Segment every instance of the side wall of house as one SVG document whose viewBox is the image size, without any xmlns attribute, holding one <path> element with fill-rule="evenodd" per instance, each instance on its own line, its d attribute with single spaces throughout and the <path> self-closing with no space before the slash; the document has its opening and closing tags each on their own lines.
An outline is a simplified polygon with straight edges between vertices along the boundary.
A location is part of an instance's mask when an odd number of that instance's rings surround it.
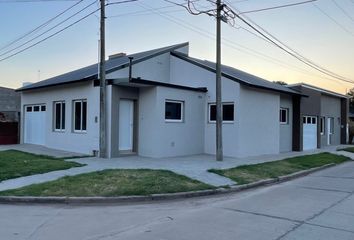
<svg viewBox="0 0 354 240">
<path fill-rule="evenodd" d="M 87 154 L 92 154 L 93 150 L 99 150 L 99 88 L 93 86 L 93 82 L 86 82 L 84 83 L 78 83 L 35 90 L 22 92 L 21 97 L 21 142 L 23 142 L 24 122 L 25 115 L 24 108 L 26 105 L 37 104 L 46 104 L 45 127 L 45 146 L 51 148 Z M 73 100 L 79 100 L 82 99 L 87 99 L 87 133 L 75 133 L 73 130 Z M 66 106 L 65 111 L 65 123 L 66 129 L 62 132 L 58 132 L 54 131 L 53 119 L 54 101 L 65 101 Z"/>
<path fill-rule="evenodd" d="M 280 97 L 280 107 L 283 108 L 288 109 L 288 120 L 286 124 L 280 124 L 280 152 L 288 152 L 292 151 L 292 146 L 293 146 L 292 142 L 293 122 L 293 107 L 292 96 L 282 95 Z"/>
<path fill-rule="evenodd" d="M 331 137 L 331 145 L 339 145 L 340 143 L 341 129 L 341 102 L 340 98 L 333 97 L 322 94 L 321 97 L 321 116 L 326 118 L 325 119 L 325 134 L 321 136 L 321 147 L 327 146 L 327 139 L 328 137 L 327 133 L 328 129 L 327 120 L 330 117 L 334 118 L 334 133 Z"/>
<path fill-rule="evenodd" d="M 139 155 L 151 157 L 166 157 L 199 154 L 204 153 L 204 113 L 205 93 L 162 87 L 156 87 L 152 88 L 141 88 L 139 102 L 139 134 L 138 138 L 139 144 Z M 183 102 L 183 122 L 169 122 L 165 120 L 165 100 L 174 100 Z"/>
<path fill-rule="evenodd" d="M 206 87 L 208 90 L 203 106 L 204 112 L 205 137 L 204 138 L 204 152 L 208 154 L 216 154 L 216 149 L 215 145 L 216 139 L 216 134 L 215 123 L 209 122 L 209 104 L 213 104 L 216 102 L 215 89 L 215 73 L 214 73 L 175 57 L 171 57 L 171 72 L 170 81 L 172 84 L 183 85 L 193 87 Z M 240 104 L 239 101 L 239 94 L 240 84 L 238 83 L 223 77 L 222 80 L 222 103 L 234 103 L 234 121 L 230 123 L 223 123 L 223 145 L 224 155 L 227 156 L 237 157 L 239 149 L 238 146 L 238 141 L 239 115 Z"/>
<path fill-rule="evenodd" d="M 264 91 L 257 89 L 241 86 L 240 94 L 239 115 L 239 123 L 240 125 L 238 139 L 239 137 L 239 157 L 243 157 L 267 154 L 275 154 L 279 153 L 280 132 L 279 127 L 279 118 L 280 98 L 279 94 L 274 94 L 274 92 Z"/>
</svg>

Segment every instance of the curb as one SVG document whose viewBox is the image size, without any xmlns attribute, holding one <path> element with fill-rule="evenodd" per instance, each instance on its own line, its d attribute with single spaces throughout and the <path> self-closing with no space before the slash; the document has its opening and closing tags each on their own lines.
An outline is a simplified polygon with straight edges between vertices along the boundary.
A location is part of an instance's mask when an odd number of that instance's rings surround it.
<svg viewBox="0 0 354 240">
<path fill-rule="evenodd" d="M 188 192 L 171 193 L 161 194 L 153 194 L 145 196 L 131 196 L 109 197 L 27 197 L 5 196 L 0 196 L 0 203 L 5 203 L 9 204 L 14 203 L 48 204 L 80 204 L 123 203 L 134 203 L 152 201 L 173 200 L 196 197 L 200 197 L 214 195 L 233 193 L 255 188 L 272 185 L 288 181 L 305 176 L 318 171 L 337 165 L 338 164 L 331 163 L 323 166 L 302 171 L 272 179 L 266 179 L 251 183 L 242 185 L 233 185 L 228 188 L 220 188 L 208 190 L 203 190 Z"/>
</svg>

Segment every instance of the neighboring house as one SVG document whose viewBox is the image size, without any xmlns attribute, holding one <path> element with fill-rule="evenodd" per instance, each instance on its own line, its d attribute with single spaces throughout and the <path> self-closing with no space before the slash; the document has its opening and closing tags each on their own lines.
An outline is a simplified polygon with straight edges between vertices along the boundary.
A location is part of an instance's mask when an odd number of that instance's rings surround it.
<svg viewBox="0 0 354 240">
<path fill-rule="evenodd" d="M 15 92 L 15 90 L 8 88 L 0 87 L 0 144 L 13 144 L 18 143 L 18 139 L 19 129 L 18 125 L 20 110 L 20 99 L 21 101 L 20 93 Z"/>
<path fill-rule="evenodd" d="M 116 157 L 133 153 L 149 157 L 166 157 L 206 153 L 215 155 L 215 63 L 194 58 L 188 56 L 188 42 L 167 47 L 130 55 L 120 54 L 111 56 L 106 62 L 107 92 L 107 120 L 108 132 L 107 140 L 109 157 Z M 300 139 L 296 137 L 300 128 L 300 99 L 302 94 L 292 89 L 265 80 L 227 66 L 222 66 L 223 146 L 225 156 L 242 157 L 300 150 Z M 99 87 L 97 63 L 87 67 L 20 88 L 22 99 L 22 142 L 38 144 L 53 148 L 90 154 L 99 149 Z M 132 76 L 129 78 L 129 57 L 132 57 Z"/>
<path fill-rule="evenodd" d="M 307 96 L 301 99 L 300 115 L 302 120 L 301 123 L 302 127 L 299 133 L 299 137 L 301 141 L 301 146 L 303 150 L 306 150 L 320 148 L 331 145 L 345 144 L 347 140 L 348 113 L 349 109 L 348 100 L 348 96 L 343 95 L 303 83 L 288 85 L 289 88 L 296 90 Z"/>
</svg>

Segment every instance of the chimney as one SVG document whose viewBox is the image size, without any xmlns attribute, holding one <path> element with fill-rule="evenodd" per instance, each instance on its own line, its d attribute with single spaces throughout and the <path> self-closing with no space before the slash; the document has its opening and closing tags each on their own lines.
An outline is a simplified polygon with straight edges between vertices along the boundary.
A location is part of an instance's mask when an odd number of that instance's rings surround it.
<svg viewBox="0 0 354 240">
<path fill-rule="evenodd" d="M 121 52 L 121 53 L 114 54 L 109 56 L 109 60 L 117 58 L 126 56 L 126 53 Z"/>
</svg>

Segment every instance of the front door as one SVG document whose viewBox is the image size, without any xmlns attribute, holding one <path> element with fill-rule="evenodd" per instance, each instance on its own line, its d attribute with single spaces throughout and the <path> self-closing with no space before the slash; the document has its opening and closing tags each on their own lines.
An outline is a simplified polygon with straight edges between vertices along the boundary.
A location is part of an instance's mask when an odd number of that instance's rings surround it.
<svg viewBox="0 0 354 240">
<path fill-rule="evenodd" d="M 119 150 L 122 151 L 132 151 L 133 149 L 133 135 L 134 113 L 134 101 L 132 100 L 128 100 L 122 99 L 120 100 L 119 109 Z"/>
<path fill-rule="evenodd" d="M 317 118 L 313 116 L 304 116 L 303 119 L 303 150 L 307 150 L 316 149 L 317 147 Z"/>
</svg>

